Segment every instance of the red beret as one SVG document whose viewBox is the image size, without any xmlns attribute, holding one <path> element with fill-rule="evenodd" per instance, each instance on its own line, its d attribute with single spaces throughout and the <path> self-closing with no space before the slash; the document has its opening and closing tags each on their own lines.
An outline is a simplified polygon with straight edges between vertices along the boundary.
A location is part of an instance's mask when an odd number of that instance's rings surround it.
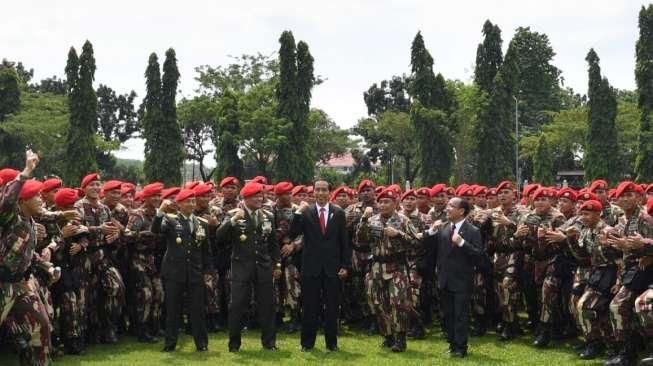
<svg viewBox="0 0 653 366">
<path fill-rule="evenodd" d="M 213 188 L 213 186 L 205 183 L 200 183 L 193 188 L 194 194 L 195 192 L 195 197 L 197 197 L 202 196 L 211 192 Z"/>
<path fill-rule="evenodd" d="M 102 191 L 105 192 L 116 189 L 120 189 L 122 185 L 122 182 L 117 180 L 110 180 L 106 182 L 105 182 L 102 188 Z"/>
<path fill-rule="evenodd" d="M 402 201 L 408 197 L 410 196 L 414 197 L 418 196 L 417 195 L 416 191 L 410 189 L 401 195 L 401 196 L 400 200 Z"/>
<path fill-rule="evenodd" d="M 602 179 L 597 179 L 591 183 L 589 190 L 590 192 L 594 193 L 595 190 L 600 189 L 608 189 L 608 185 L 606 181 Z"/>
<path fill-rule="evenodd" d="M 305 187 L 306 193 L 310 195 L 314 193 L 314 187 L 312 186 L 307 186 Z"/>
<path fill-rule="evenodd" d="M 436 196 L 447 188 L 445 184 L 440 183 L 433 186 L 430 193 L 431 197 L 435 197 Z"/>
<path fill-rule="evenodd" d="M 183 187 L 185 189 L 194 189 L 197 185 L 201 183 L 200 181 L 188 181 L 190 182 L 186 182 Z"/>
<path fill-rule="evenodd" d="M 648 214 L 653 216 L 653 197 L 652 197 L 648 199 L 647 204 L 647 212 Z"/>
<path fill-rule="evenodd" d="M 274 190 L 275 186 L 273 185 L 264 185 L 264 189 L 266 192 L 270 192 L 274 193 Z"/>
<path fill-rule="evenodd" d="M 246 198 L 257 194 L 263 191 L 263 184 L 257 182 L 251 181 L 247 183 L 244 186 L 240 191 L 240 196 L 244 198 Z"/>
<path fill-rule="evenodd" d="M 136 188 L 134 184 L 128 182 L 124 182 L 121 186 L 121 195 L 125 195 L 129 193 L 135 194 L 135 188 Z"/>
<path fill-rule="evenodd" d="M 463 197 L 463 196 L 467 196 L 470 197 L 474 195 L 474 189 L 472 186 L 468 186 L 464 188 L 459 190 L 458 192 L 458 196 Z"/>
<path fill-rule="evenodd" d="M 590 211 L 601 212 L 603 209 L 602 204 L 597 200 L 587 200 L 580 206 L 579 211 L 586 210 Z"/>
<path fill-rule="evenodd" d="M 539 187 L 540 188 L 539 184 L 529 184 L 524 187 L 522 196 L 527 197 L 532 193 L 536 191 Z"/>
<path fill-rule="evenodd" d="M 306 188 L 304 185 L 296 185 L 291 191 L 291 195 L 294 196 L 295 196 L 300 193 L 307 193 Z"/>
<path fill-rule="evenodd" d="M 487 196 L 496 196 L 498 195 L 498 191 L 497 188 L 492 187 L 487 190 Z"/>
<path fill-rule="evenodd" d="M 39 181 L 34 179 L 26 180 L 23 185 L 19 194 L 19 200 L 27 200 L 32 198 L 38 194 L 42 190 L 43 183 Z"/>
<path fill-rule="evenodd" d="M 52 191 L 63 186 L 63 182 L 58 178 L 52 178 L 45 180 L 43 183 L 42 192 L 47 193 Z"/>
<path fill-rule="evenodd" d="M 263 185 L 267 185 L 269 182 L 267 178 L 263 176 L 255 176 L 251 181 L 251 182 L 255 182 L 259 183 Z"/>
<path fill-rule="evenodd" d="M 514 191 L 515 189 L 515 188 L 512 182 L 507 180 L 504 180 L 498 184 L 496 188 L 497 192 L 504 189 L 509 189 Z"/>
<path fill-rule="evenodd" d="M 364 179 L 366 180 L 361 181 L 359 185 L 358 186 L 358 192 L 359 192 L 368 187 L 374 189 L 375 187 L 375 183 L 372 181 L 368 179 Z"/>
<path fill-rule="evenodd" d="M 415 197 L 416 196 L 420 195 L 423 196 L 431 197 L 431 189 L 430 189 L 427 187 L 421 187 L 421 188 L 414 190 Z M 403 201 L 403 196 L 402 199 Z"/>
<path fill-rule="evenodd" d="M 393 184 L 389 186 L 388 189 L 390 189 L 394 190 L 398 197 L 399 196 L 400 196 L 402 192 L 402 191 L 401 187 L 397 184 Z"/>
<path fill-rule="evenodd" d="M 340 186 L 333 191 L 332 196 L 333 197 L 335 198 L 336 197 L 341 193 L 345 193 L 350 197 L 352 197 L 352 191 L 346 186 Z"/>
<path fill-rule="evenodd" d="M 139 191 L 134 194 L 134 200 L 137 201 L 143 201 L 143 192 L 141 191 Z"/>
<path fill-rule="evenodd" d="M 56 192 L 53 200 L 58 207 L 63 208 L 69 207 L 74 205 L 79 198 L 77 190 L 70 188 L 63 188 Z"/>
<path fill-rule="evenodd" d="M 154 182 L 147 185 L 142 188 L 141 193 L 141 197 L 144 199 L 157 195 L 157 194 L 161 194 L 164 186 L 163 183 L 158 182 Z"/>
<path fill-rule="evenodd" d="M 555 195 L 553 191 L 548 188 L 544 187 L 539 187 L 533 194 L 532 199 L 535 200 L 541 197 L 550 198 L 555 197 Z"/>
<path fill-rule="evenodd" d="M 380 193 L 384 190 L 386 189 L 386 187 L 382 185 L 380 185 L 374 188 L 374 190 L 375 194 L 379 194 Z"/>
<path fill-rule="evenodd" d="M 100 180 L 100 178 L 99 174 L 95 173 L 93 173 L 86 175 L 82 180 L 80 186 L 81 189 L 85 189 L 91 182 Z"/>
<path fill-rule="evenodd" d="M 162 199 L 167 199 L 173 196 L 178 194 L 181 190 L 181 187 L 170 187 L 172 188 L 162 189 L 161 191 L 161 195 Z M 139 192 L 142 193 L 143 193 L 143 191 Z"/>
<path fill-rule="evenodd" d="M 193 198 L 195 197 L 195 193 L 193 189 L 181 189 L 179 193 L 175 196 L 175 201 L 177 202 L 181 202 L 189 198 Z"/>
<path fill-rule="evenodd" d="M 0 170 L 0 181 L 2 181 L 2 184 L 7 183 L 10 181 L 14 180 L 20 173 L 19 171 L 11 168 L 5 168 Z"/>
<path fill-rule="evenodd" d="M 239 186 L 240 184 L 239 180 L 237 178 L 230 176 L 229 176 L 222 179 L 219 185 L 220 188 L 223 188 L 224 186 L 231 185 Z"/>
<path fill-rule="evenodd" d="M 592 193 L 587 191 L 586 191 L 576 195 L 576 200 L 578 201 L 597 200 L 599 199 Z"/>
<path fill-rule="evenodd" d="M 558 198 L 566 198 L 574 202 L 575 202 L 577 198 L 576 199 L 577 194 L 573 189 L 569 188 L 563 188 L 557 193 Z"/>
<path fill-rule="evenodd" d="M 616 189 L 615 194 L 615 198 L 620 198 L 624 193 L 631 192 L 637 192 L 638 190 L 638 186 L 631 181 L 625 181 L 621 183 L 620 183 Z"/>
<path fill-rule="evenodd" d="M 274 188 L 274 193 L 277 195 L 282 195 L 290 193 L 293 189 L 294 187 L 292 183 L 286 181 L 282 181 L 282 182 L 277 183 Z"/>
<path fill-rule="evenodd" d="M 610 189 L 608 192 L 608 197 L 612 199 L 615 198 L 616 190 L 617 189 Z"/>
<path fill-rule="evenodd" d="M 443 190 L 445 191 L 447 195 L 451 195 L 451 196 L 455 195 L 455 189 L 452 187 L 447 187 Z"/>
<path fill-rule="evenodd" d="M 473 194 L 474 196 L 485 195 L 487 194 L 487 187 L 483 186 L 476 186 L 478 187 L 474 188 Z"/>
<path fill-rule="evenodd" d="M 643 194 L 645 191 L 644 187 L 642 186 L 644 185 L 636 185 L 635 188 L 635 192 L 638 193 Z"/>
<path fill-rule="evenodd" d="M 399 196 L 395 190 L 393 189 L 387 188 L 382 191 L 382 192 L 378 194 L 377 199 L 378 200 L 385 198 L 393 199 L 393 200 L 398 198 Z"/>
<path fill-rule="evenodd" d="M 455 189 L 455 195 L 457 196 L 461 196 L 463 191 L 467 190 L 469 187 L 469 185 L 464 183 L 460 185 Z"/>
</svg>

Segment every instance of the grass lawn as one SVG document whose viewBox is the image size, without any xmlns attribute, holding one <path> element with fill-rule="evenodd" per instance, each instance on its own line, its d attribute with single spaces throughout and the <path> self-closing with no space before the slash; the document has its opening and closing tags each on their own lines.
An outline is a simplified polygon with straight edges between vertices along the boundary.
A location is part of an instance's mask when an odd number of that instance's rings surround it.
<svg viewBox="0 0 653 366">
<path fill-rule="evenodd" d="M 55 361 L 54 365 L 125 365 L 130 366 L 153 365 L 220 365 L 231 364 L 254 365 L 276 365 L 280 364 L 297 365 L 382 365 L 544 365 L 552 366 L 567 365 L 601 365 L 603 360 L 579 361 L 569 343 L 557 343 L 545 350 L 536 349 L 529 345 L 533 337 L 529 334 L 506 344 L 500 342 L 494 333 L 478 338 L 471 338 L 468 357 L 464 359 L 453 359 L 446 353 L 447 344 L 440 333 L 433 328 L 425 340 L 409 340 L 406 353 L 398 354 L 379 348 L 380 336 L 368 336 L 364 334 L 345 330 L 339 338 L 340 352 L 332 353 L 325 351 L 323 336 L 319 336 L 315 350 L 306 354 L 299 351 L 299 336 L 279 333 L 277 343 L 279 351 L 275 352 L 262 351 L 259 338 L 260 334 L 256 331 L 246 331 L 243 335 L 243 344 L 239 353 L 233 355 L 227 351 L 227 335 L 223 332 L 210 335 L 209 349 L 208 353 L 196 353 L 191 336 L 181 335 L 176 352 L 170 354 L 161 352 L 163 341 L 156 344 L 138 344 L 133 337 L 123 337 L 118 345 L 98 345 L 90 347 L 84 356 L 65 356 Z M 16 358 L 6 347 L 0 350 L 0 366 L 18 365 Z"/>
</svg>

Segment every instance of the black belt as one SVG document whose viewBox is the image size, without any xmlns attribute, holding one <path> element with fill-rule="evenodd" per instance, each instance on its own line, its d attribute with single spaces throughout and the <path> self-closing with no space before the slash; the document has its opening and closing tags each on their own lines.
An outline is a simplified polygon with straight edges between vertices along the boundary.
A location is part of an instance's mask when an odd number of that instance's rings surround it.
<svg viewBox="0 0 653 366">
<path fill-rule="evenodd" d="M 404 253 L 401 253 L 397 254 L 382 256 L 373 256 L 372 259 L 373 262 L 386 263 L 396 263 L 405 264 L 406 262 L 406 258 Z"/>
</svg>

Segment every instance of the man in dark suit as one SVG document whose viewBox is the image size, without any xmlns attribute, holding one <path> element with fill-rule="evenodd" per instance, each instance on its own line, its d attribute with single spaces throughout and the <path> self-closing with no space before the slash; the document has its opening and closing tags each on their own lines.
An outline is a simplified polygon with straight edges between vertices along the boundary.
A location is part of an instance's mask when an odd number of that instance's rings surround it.
<svg viewBox="0 0 653 366">
<path fill-rule="evenodd" d="M 303 233 L 304 243 L 302 257 L 302 308 L 303 314 L 301 334 L 301 348 L 303 352 L 309 351 L 314 347 L 318 325 L 318 317 L 322 309 L 325 309 L 324 319 L 326 348 L 330 351 L 337 351 L 337 321 L 340 281 L 346 277 L 351 264 L 352 249 L 347 235 L 345 213 L 340 207 L 328 203 L 330 188 L 329 183 L 325 181 L 315 181 L 314 186 L 315 204 L 311 205 L 305 202 L 301 203 L 293 218 L 290 231 L 290 236 L 295 237 Z"/>
<path fill-rule="evenodd" d="M 255 294 L 261 330 L 261 340 L 263 348 L 272 351 L 276 350 L 276 334 L 274 313 L 273 278 L 279 278 L 281 274 L 280 252 L 276 237 L 275 222 L 272 213 L 262 208 L 263 202 L 263 185 L 256 182 L 249 182 L 241 189 L 240 194 L 243 199 L 243 208 L 237 208 L 230 219 L 225 220 L 217 230 L 216 235 L 216 242 L 231 246 L 231 295 L 228 313 L 229 343 L 229 352 L 238 352 L 241 345 L 241 330 L 243 317 L 248 311 L 253 288 Z"/>
<path fill-rule="evenodd" d="M 426 232 L 426 245 L 432 247 L 433 255 L 431 259 L 437 264 L 438 285 L 441 295 L 441 307 L 443 314 L 449 350 L 453 357 L 465 357 L 467 352 L 468 326 L 468 316 L 472 290 L 475 258 L 479 257 L 483 252 L 483 247 L 479 230 L 465 219 L 471 208 L 469 203 L 455 196 L 455 198 L 450 199 L 445 209 L 447 215 L 448 223 L 443 226 L 440 221 L 434 223 L 433 227 Z"/>
<path fill-rule="evenodd" d="M 165 343 L 164 352 L 173 352 L 176 346 L 182 311 L 182 306 L 185 291 L 189 299 L 189 310 L 192 332 L 197 351 L 202 352 L 207 351 L 208 339 L 205 323 L 204 304 L 205 295 L 203 281 L 204 274 L 210 270 L 211 266 L 207 236 L 207 228 L 193 213 L 195 206 L 194 190 L 184 189 L 179 192 L 175 198 L 179 211 L 177 215 L 165 214 L 172 203 L 169 199 L 163 201 L 153 221 L 151 231 L 162 236 L 166 246 L 166 252 L 163 258 L 161 269 L 161 275 L 164 282 L 164 298 L 166 312 L 165 335 Z"/>
</svg>

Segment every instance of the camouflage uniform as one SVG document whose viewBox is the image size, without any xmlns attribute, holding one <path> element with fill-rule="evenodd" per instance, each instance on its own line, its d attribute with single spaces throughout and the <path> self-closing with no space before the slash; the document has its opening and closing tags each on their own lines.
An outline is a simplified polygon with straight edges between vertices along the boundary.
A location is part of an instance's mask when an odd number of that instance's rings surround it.
<svg viewBox="0 0 653 366">
<path fill-rule="evenodd" d="M 129 263 L 130 265 L 130 256 L 129 249 L 121 238 L 116 244 L 105 248 L 105 254 L 109 257 L 121 276 L 125 287 L 125 298 L 137 291 L 132 287 L 135 281 L 129 278 L 130 272 Z M 115 205 L 111 206 L 105 203 L 111 211 L 111 218 L 119 222 L 123 229 L 127 226 L 130 214 L 130 210 L 118 201 Z M 127 322 L 133 324 L 137 322 L 129 315 L 133 315 L 132 306 L 125 301 L 123 301 L 119 315 L 118 328 L 118 332 L 123 333 L 127 328 Z"/>
<path fill-rule="evenodd" d="M 125 299 L 125 287 L 122 277 L 117 269 L 113 264 L 109 255 L 105 254 L 105 248 L 106 240 L 99 226 L 111 220 L 111 213 L 109 208 L 100 202 L 95 205 L 86 198 L 82 198 L 74 204 L 81 217 L 81 223 L 88 228 L 90 233 L 87 259 L 90 263 L 92 271 L 90 275 L 89 292 L 87 308 L 89 319 L 89 342 L 105 341 L 110 343 L 115 342 L 115 325 L 119 318 L 123 303 Z"/>
<path fill-rule="evenodd" d="M 355 233 L 358 224 L 366 207 L 362 202 L 358 202 L 349 206 L 345 211 L 347 228 L 349 233 L 353 249 L 352 260 L 352 272 L 344 282 L 343 299 L 345 311 L 345 318 L 352 322 L 361 319 L 373 319 L 373 309 L 370 308 L 367 299 L 365 288 L 365 277 L 369 270 L 371 256 L 369 248 L 359 245 Z M 374 210 L 374 214 L 378 213 L 378 208 L 375 204 L 371 206 Z"/>
<path fill-rule="evenodd" d="M 39 294 L 39 284 L 31 273 L 30 266 L 36 265 L 43 270 L 47 271 L 52 264 L 43 261 L 35 251 L 36 245 L 36 234 L 34 230 L 34 220 L 21 217 L 16 206 L 19 193 L 25 181 L 22 177 L 17 180 L 6 184 L 0 193 L 0 266 L 0 325 L 6 330 L 8 337 L 16 347 L 21 356 L 21 364 L 44 365 L 49 364 L 49 352 L 51 344 L 51 335 L 52 327 L 49 321 L 47 312 Z"/>
<path fill-rule="evenodd" d="M 497 301 L 493 287 L 494 279 L 490 257 L 487 251 L 487 243 L 492 235 L 493 229 L 491 215 L 491 211 L 475 206 L 467 216 L 468 221 L 480 230 L 481 238 L 485 250 L 480 257 L 475 258 L 475 272 L 473 278 L 473 287 L 471 297 L 470 309 L 472 322 L 474 329 L 473 334 L 479 336 L 485 333 L 488 323 L 494 321 L 494 311 Z"/>
<path fill-rule="evenodd" d="M 407 253 L 407 261 L 409 268 L 409 277 L 411 288 L 412 311 L 410 315 L 411 336 L 418 338 L 424 337 L 424 323 L 423 325 L 424 316 L 423 312 L 425 308 L 424 303 L 424 295 L 429 296 L 431 292 L 423 292 L 427 287 L 424 286 L 425 279 L 430 280 L 430 275 L 426 273 L 425 252 L 424 248 L 417 246 L 413 246 Z M 426 223 L 430 221 L 427 214 L 424 214 L 416 210 L 410 213 L 401 210 L 400 213 L 409 218 L 417 232 L 423 232 L 429 228 Z"/>
<path fill-rule="evenodd" d="M 653 284 L 651 284 L 648 289 L 638 296 L 635 302 L 635 311 L 639 320 L 641 332 L 642 336 L 646 338 L 650 341 L 653 337 Z"/>
<path fill-rule="evenodd" d="M 291 322 L 288 326 L 288 330 L 292 332 L 296 331 L 299 326 L 300 298 L 301 294 L 300 279 L 300 253 L 303 243 L 302 236 L 299 236 L 292 241 L 295 249 L 288 257 L 282 258 L 282 277 L 274 282 L 279 282 L 279 295 L 278 299 L 281 311 L 283 312 L 285 306 L 290 312 L 291 318 Z M 274 215 L 276 226 L 276 238 L 281 248 L 287 244 L 291 243 L 289 236 L 289 227 L 295 211 L 298 207 L 295 205 L 283 208 L 276 203 L 271 211 Z"/>
<path fill-rule="evenodd" d="M 431 324 L 431 313 L 435 313 L 437 319 L 440 319 L 442 325 L 442 318 L 439 305 L 440 303 L 439 289 L 437 283 L 437 268 L 434 268 L 429 280 L 424 281 L 423 291 L 425 300 L 423 313 L 425 317 L 423 322 L 426 324 Z M 429 228 L 434 222 L 439 220 L 443 223 L 447 223 L 448 221 L 444 207 L 440 208 L 432 207 L 428 214 L 429 220 L 427 224 Z"/>
<path fill-rule="evenodd" d="M 578 308 L 578 303 L 586 288 L 592 268 L 590 255 L 585 247 L 577 244 L 577 238 L 568 238 L 568 248 L 576 263 L 576 267 L 573 274 L 573 279 L 568 302 L 568 310 L 574 323 L 578 329 L 583 329 Z M 575 227 L 578 233 L 582 232 L 585 227 L 578 216 L 573 216 L 565 223 L 561 229 L 571 227 Z"/>
<path fill-rule="evenodd" d="M 599 241 L 599 236 L 606 225 L 603 221 L 600 221 L 595 228 L 583 227 L 579 232 L 578 240 L 568 240 L 570 247 L 576 253 L 586 252 L 590 262 L 590 270 L 585 290 L 578 301 L 577 308 L 578 318 L 588 346 L 604 341 L 609 341 L 612 334 L 608 316 L 608 306 L 612 296 L 611 290 L 616 281 L 617 274 L 616 261 L 620 253 L 613 248 L 602 245 Z"/>
<path fill-rule="evenodd" d="M 357 228 L 356 233 L 356 238 L 359 248 L 369 248 L 372 255 L 370 270 L 366 276 L 366 288 L 369 304 L 377 318 L 380 333 L 384 336 L 404 337 L 408 327 L 408 316 L 412 310 L 411 291 L 406 255 L 418 245 L 418 232 L 408 217 L 395 212 L 391 217 L 385 218 L 378 214 L 374 215 L 368 219 L 363 218 Z M 386 227 L 392 227 L 400 233 L 392 238 L 383 234 Z"/>
<path fill-rule="evenodd" d="M 129 299 L 134 300 L 132 313 L 138 335 L 143 339 L 149 336 L 159 336 L 162 316 L 163 287 L 159 272 L 155 264 L 155 254 L 157 247 L 162 245 L 160 235 L 152 233 L 151 228 L 156 212 L 148 212 L 144 207 L 130 212 L 124 238 L 129 253 L 128 276 L 131 282 L 132 293 Z"/>
<path fill-rule="evenodd" d="M 544 237 L 538 238 L 537 229 L 554 230 L 565 224 L 565 218 L 557 209 L 551 208 L 547 213 L 539 214 L 534 210 L 522 218 L 521 223 L 527 225 L 530 231 L 526 237 L 517 240 L 532 256 L 534 261 L 533 274 L 535 284 L 540 303 L 539 320 L 541 324 L 540 333 L 536 341 L 536 345 L 548 345 L 548 340 L 553 322 L 561 320 L 562 302 L 562 289 L 565 281 L 571 282 L 571 275 L 572 269 L 569 264 L 570 260 L 568 255 L 564 252 L 559 244 L 548 244 Z"/>
<path fill-rule="evenodd" d="M 653 267 L 649 265 L 644 268 L 640 268 L 640 259 L 653 254 L 653 246 L 648 245 L 638 251 L 624 251 L 623 256 L 623 268 L 621 272 L 619 282 L 621 286 L 609 305 L 611 322 L 615 344 L 620 350 L 620 357 L 625 358 L 634 358 L 635 351 L 633 337 L 635 329 L 635 316 L 634 311 L 635 299 L 647 286 L 653 275 Z M 631 217 L 621 216 L 615 228 L 622 237 L 639 234 L 645 238 L 653 238 L 653 224 L 648 219 L 642 208 L 636 207 Z"/>
<path fill-rule="evenodd" d="M 227 320 L 228 305 L 230 296 L 230 281 L 231 277 L 230 262 L 230 256 L 231 250 L 230 243 L 225 243 L 222 245 L 216 241 L 211 244 L 211 252 L 213 259 L 213 265 L 218 273 L 218 296 L 220 313 L 218 321 L 223 325 L 226 324 Z M 225 220 L 230 218 L 229 211 L 242 206 L 238 199 L 228 201 L 221 197 L 219 197 L 208 203 L 212 213 L 218 220 L 219 224 Z"/>
<path fill-rule="evenodd" d="M 501 206 L 494 209 L 489 213 L 493 218 L 500 215 L 505 215 L 511 223 L 504 226 L 493 220 L 492 232 L 488 239 L 487 246 L 488 253 L 493 255 L 493 265 L 494 277 L 497 281 L 496 290 L 498 297 L 498 306 L 505 331 L 502 337 L 506 340 L 512 337 L 513 333 L 519 329 L 517 314 L 521 300 L 520 275 L 522 269 L 524 250 L 513 237 L 522 214 L 518 206 L 512 206 L 506 213 Z"/>
</svg>

